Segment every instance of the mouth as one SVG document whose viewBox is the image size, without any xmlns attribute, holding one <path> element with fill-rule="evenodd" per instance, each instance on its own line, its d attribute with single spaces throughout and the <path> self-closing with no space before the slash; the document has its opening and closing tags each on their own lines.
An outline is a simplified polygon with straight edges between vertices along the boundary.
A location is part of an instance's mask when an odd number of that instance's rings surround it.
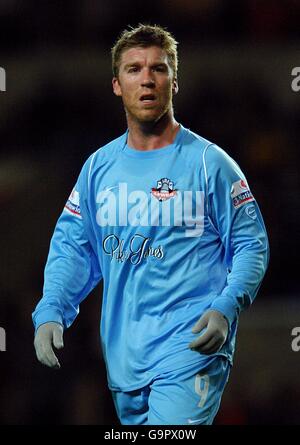
<svg viewBox="0 0 300 445">
<path fill-rule="evenodd" d="M 153 94 L 144 94 L 140 97 L 140 101 L 146 104 L 150 104 L 154 102 L 156 100 L 156 96 Z"/>
</svg>

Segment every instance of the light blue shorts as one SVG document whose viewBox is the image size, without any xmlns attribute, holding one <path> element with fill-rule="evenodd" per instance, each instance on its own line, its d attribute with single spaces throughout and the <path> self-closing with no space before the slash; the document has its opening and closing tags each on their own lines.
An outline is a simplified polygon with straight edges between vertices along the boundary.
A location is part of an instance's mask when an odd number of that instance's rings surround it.
<svg viewBox="0 0 300 445">
<path fill-rule="evenodd" d="M 147 386 L 137 390 L 127 392 L 117 391 L 112 391 L 115 407 L 121 424 L 126 425 L 185 425 L 202 424 L 211 425 L 218 411 L 224 389 L 228 379 L 231 366 L 227 359 L 221 356 L 216 356 L 204 367 L 195 369 L 195 366 L 182 368 L 173 372 L 164 373 L 157 377 Z"/>
</svg>

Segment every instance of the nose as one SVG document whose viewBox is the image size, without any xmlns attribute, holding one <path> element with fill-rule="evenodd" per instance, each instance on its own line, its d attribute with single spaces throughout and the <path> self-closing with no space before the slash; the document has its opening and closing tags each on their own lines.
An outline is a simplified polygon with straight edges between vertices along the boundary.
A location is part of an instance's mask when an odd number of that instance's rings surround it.
<svg viewBox="0 0 300 445">
<path fill-rule="evenodd" d="M 153 88 L 155 86 L 155 82 L 152 76 L 152 71 L 147 69 L 143 71 L 143 76 L 141 82 L 141 86 L 149 88 Z"/>
</svg>

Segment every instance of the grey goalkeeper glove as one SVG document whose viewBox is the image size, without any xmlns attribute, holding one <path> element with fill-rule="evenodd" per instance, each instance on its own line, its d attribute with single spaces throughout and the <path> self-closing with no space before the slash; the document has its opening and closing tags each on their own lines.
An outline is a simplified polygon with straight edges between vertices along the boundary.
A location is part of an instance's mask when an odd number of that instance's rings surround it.
<svg viewBox="0 0 300 445">
<path fill-rule="evenodd" d="M 195 350 L 201 353 L 208 354 L 212 354 L 218 351 L 222 347 L 226 340 L 229 328 L 227 320 L 224 315 L 217 311 L 213 310 L 209 310 L 203 314 L 193 327 L 192 332 L 195 334 L 206 328 L 205 332 L 199 336 L 194 341 L 189 344 L 190 349 Z"/>
<path fill-rule="evenodd" d="M 48 322 L 39 326 L 35 335 L 34 341 L 34 345 L 37 357 L 40 362 L 45 365 L 56 369 L 60 369 L 60 364 L 53 350 L 53 345 L 56 349 L 60 349 L 64 347 L 63 340 L 63 327 L 60 323 L 54 322 Z"/>
</svg>

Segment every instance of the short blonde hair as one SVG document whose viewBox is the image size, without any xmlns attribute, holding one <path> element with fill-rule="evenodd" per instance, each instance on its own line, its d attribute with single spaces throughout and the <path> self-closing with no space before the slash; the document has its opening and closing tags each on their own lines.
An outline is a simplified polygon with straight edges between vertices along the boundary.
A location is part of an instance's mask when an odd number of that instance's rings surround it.
<svg viewBox="0 0 300 445">
<path fill-rule="evenodd" d="M 157 46 L 165 50 L 168 57 L 168 60 L 173 71 L 174 77 L 177 78 L 178 63 L 177 48 L 178 43 L 169 31 L 158 25 L 151 25 L 139 24 L 137 27 L 124 30 L 116 42 L 111 51 L 112 57 L 112 69 L 114 77 L 118 77 L 122 54 L 125 50 L 136 47 L 144 47 Z"/>
</svg>

